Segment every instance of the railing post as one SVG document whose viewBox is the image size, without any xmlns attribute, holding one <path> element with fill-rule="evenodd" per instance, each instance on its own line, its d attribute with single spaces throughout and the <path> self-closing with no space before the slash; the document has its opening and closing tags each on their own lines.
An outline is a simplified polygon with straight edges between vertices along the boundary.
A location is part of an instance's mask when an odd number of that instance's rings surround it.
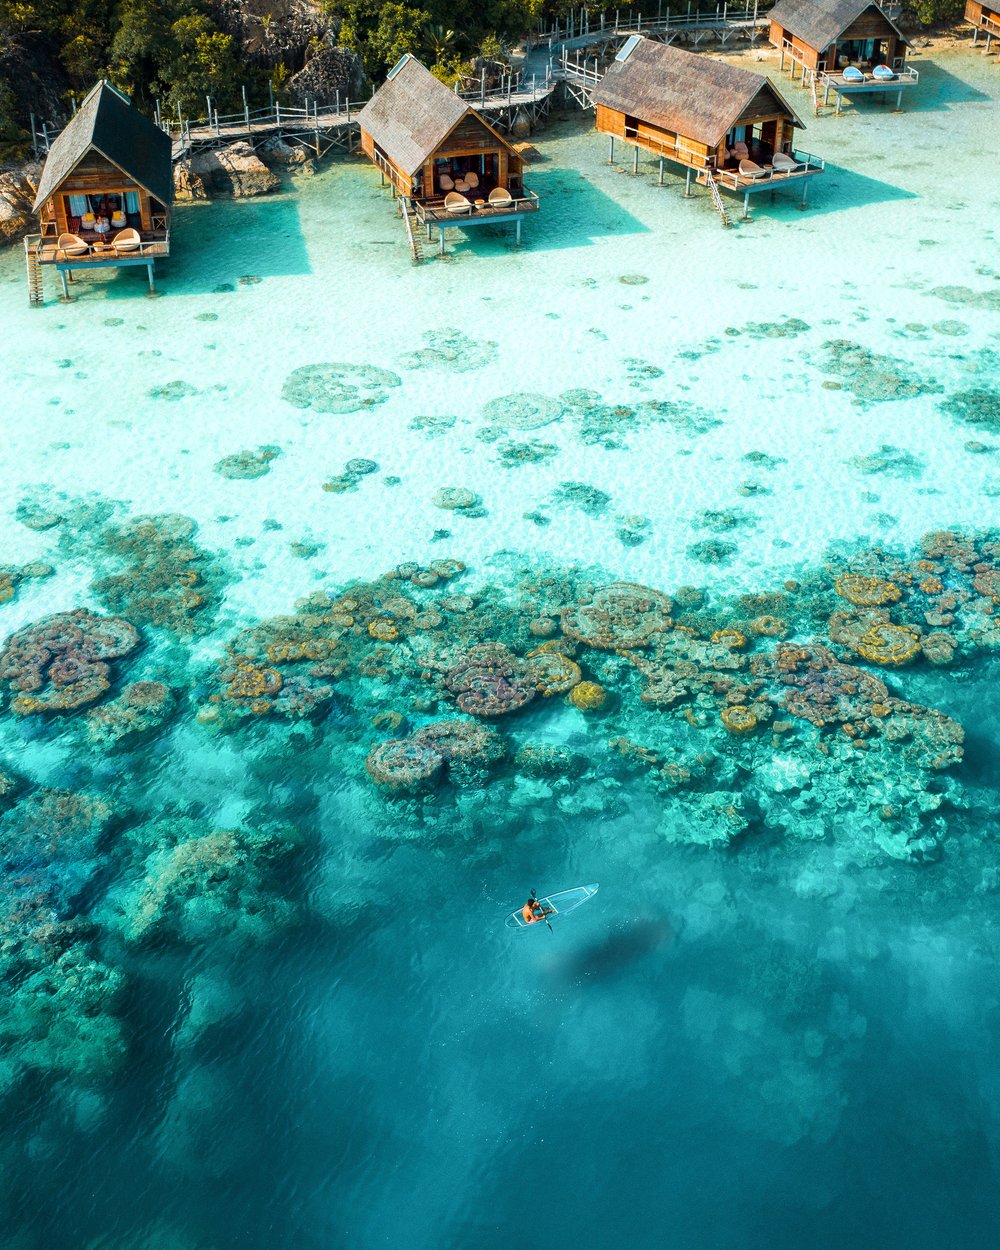
<svg viewBox="0 0 1000 1250">
<path fill-rule="evenodd" d="M 275 101 L 275 115 L 276 125 L 280 128 L 281 124 L 280 109 L 280 102 Z"/>
<path fill-rule="evenodd" d="M 247 94 L 245 85 L 241 87 L 244 110 L 245 122 L 249 139 L 252 143 L 252 134 Z"/>
<path fill-rule="evenodd" d="M 210 96 L 206 95 L 205 99 L 207 108 L 207 123 L 209 127 L 211 127 L 212 119 L 212 108 Z"/>
<path fill-rule="evenodd" d="M 42 134 L 46 153 L 48 153 L 50 149 L 50 145 L 48 135 L 48 131 L 47 122 L 42 122 Z"/>
<path fill-rule="evenodd" d="M 37 156 L 38 152 L 38 140 L 36 128 L 36 121 L 35 114 L 31 112 L 30 117 L 33 153 Z"/>
</svg>

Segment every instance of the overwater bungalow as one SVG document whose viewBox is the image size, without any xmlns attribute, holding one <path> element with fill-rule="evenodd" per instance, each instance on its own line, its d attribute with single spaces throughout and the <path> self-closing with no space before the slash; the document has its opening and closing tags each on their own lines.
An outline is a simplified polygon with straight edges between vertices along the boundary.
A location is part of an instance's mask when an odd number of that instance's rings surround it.
<svg viewBox="0 0 1000 1250">
<path fill-rule="evenodd" d="M 64 296 L 73 271 L 107 267 L 146 266 L 150 290 L 154 287 L 153 271 L 156 260 L 169 255 L 170 208 L 173 196 L 172 147 L 170 137 L 133 107 L 125 96 L 105 81 L 93 88 L 71 120 L 51 145 L 41 176 L 34 207 L 40 218 L 40 233 L 25 240 L 32 299 L 37 285 L 40 300 L 40 265 L 54 265 L 62 278 Z"/>
<path fill-rule="evenodd" d="M 895 23 L 878 4 L 870 0 L 779 0 L 770 13 L 769 42 L 780 51 L 780 67 L 784 69 L 787 57 L 793 81 L 797 65 L 804 85 L 817 86 L 828 96 L 830 91 L 837 93 L 839 113 L 842 97 L 872 93 L 895 93 L 900 108 L 904 88 L 916 85 L 919 77 L 917 71 L 905 65 L 908 42 Z"/>
<path fill-rule="evenodd" d="M 974 27 L 973 43 L 977 44 L 980 33 L 985 33 L 986 39 L 985 52 L 990 53 L 992 40 L 1000 37 L 1000 0 L 988 3 L 983 0 L 967 0 L 965 12 L 965 20 Z"/>
<path fill-rule="evenodd" d="M 794 147 L 795 130 L 805 125 L 765 76 L 706 56 L 634 36 L 628 40 L 593 93 L 597 130 L 610 136 L 610 158 L 613 162 L 616 137 L 634 146 L 634 171 L 640 148 L 660 157 L 660 182 L 665 160 L 686 168 L 686 194 L 693 180 L 710 189 L 723 222 L 729 222 L 719 192 L 724 190 L 743 195 L 745 218 L 752 194 L 795 184 L 804 205 L 810 179 L 824 170 L 824 161 Z"/>
<path fill-rule="evenodd" d="M 426 226 L 428 238 L 437 227 L 443 253 L 445 228 L 515 222 L 517 242 L 521 242 L 521 219 L 539 209 L 538 197 L 523 187 L 522 156 L 464 100 L 435 77 L 414 56 L 406 55 L 394 66 L 383 85 L 358 115 L 362 149 L 399 196 L 409 231 L 411 211 L 419 225 Z M 411 236 L 415 257 L 420 246 Z"/>
</svg>

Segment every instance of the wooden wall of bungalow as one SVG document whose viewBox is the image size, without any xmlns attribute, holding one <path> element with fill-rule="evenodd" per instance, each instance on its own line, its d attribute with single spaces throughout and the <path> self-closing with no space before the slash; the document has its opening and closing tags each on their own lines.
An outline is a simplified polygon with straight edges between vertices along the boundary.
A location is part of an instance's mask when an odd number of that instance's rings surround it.
<svg viewBox="0 0 1000 1250">
<path fill-rule="evenodd" d="M 126 192 L 135 192 L 139 200 L 142 233 L 166 230 L 169 220 L 169 210 L 114 164 L 94 150 L 89 150 L 40 208 L 40 217 L 43 229 L 48 225 L 51 232 L 61 234 L 68 231 L 68 195 L 122 195 Z"/>
<path fill-rule="evenodd" d="M 488 127 L 471 108 L 423 165 L 420 171 L 412 176 L 401 169 L 379 148 L 370 134 L 361 131 L 361 150 L 386 173 L 397 192 L 408 197 L 424 199 L 443 194 L 434 184 L 434 162 L 441 160 L 488 155 L 497 156 L 497 183 L 515 193 L 522 191 L 523 160 Z"/>
<path fill-rule="evenodd" d="M 798 60 L 810 69 L 833 70 L 837 67 L 837 45 L 852 41 L 878 40 L 886 45 L 886 60 L 890 65 L 897 58 L 905 58 L 906 44 L 899 36 L 889 20 L 876 8 L 872 7 L 867 10 L 839 36 L 838 40 L 824 49 L 814 48 L 799 37 L 784 29 L 776 22 L 771 22 L 769 38 L 773 45 L 780 48 L 784 39 L 789 41 Z"/>
<path fill-rule="evenodd" d="M 662 155 L 695 169 L 722 168 L 726 155 L 726 137 L 715 147 L 599 104 L 596 108 L 596 127 L 598 131 L 633 142 L 657 155 Z M 779 108 L 774 94 L 763 86 L 743 111 L 730 129 L 742 126 L 759 126 L 761 139 L 778 152 L 794 140 L 794 126 L 791 114 Z"/>
<path fill-rule="evenodd" d="M 995 4 L 982 3 L 978 0 L 967 0 L 965 15 L 965 20 L 975 26 L 986 29 L 991 23 L 994 29 L 1000 28 L 1000 0 Z"/>
</svg>

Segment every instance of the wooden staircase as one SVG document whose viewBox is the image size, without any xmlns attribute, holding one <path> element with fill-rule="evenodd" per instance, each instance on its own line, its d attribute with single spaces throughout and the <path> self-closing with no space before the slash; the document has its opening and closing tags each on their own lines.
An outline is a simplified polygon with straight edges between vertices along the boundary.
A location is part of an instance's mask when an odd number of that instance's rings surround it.
<svg viewBox="0 0 1000 1250">
<path fill-rule="evenodd" d="M 706 184 L 711 192 L 714 206 L 720 217 L 723 227 L 728 227 L 732 224 L 724 203 L 720 190 L 712 172 L 710 169 L 705 169 L 705 178 Z"/>
<path fill-rule="evenodd" d="M 43 279 L 42 268 L 33 240 L 25 239 L 25 252 L 29 297 L 29 304 L 34 305 L 41 305 L 44 299 L 43 290 Z"/>
<path fill-rule="evenodd" d="M 414 228 L 415 223 L 412 215 L 410 203 L 407 197 L 400 195 L 398 202 L 400 214 L 404 222 L 413 264 L 422 264 L 424 260 L 423 242 L 419 228 Z"/>
</svg>

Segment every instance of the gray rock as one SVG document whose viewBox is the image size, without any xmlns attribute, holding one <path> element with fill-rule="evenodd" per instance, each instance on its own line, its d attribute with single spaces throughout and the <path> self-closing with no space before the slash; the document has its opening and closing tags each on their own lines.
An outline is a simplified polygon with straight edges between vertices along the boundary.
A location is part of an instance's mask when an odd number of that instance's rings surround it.
<svg viewBox="0 0 1000 1250">
<path fill-rule="evenodd" d="M 279 189 L 280 179 L 258 157 L 249 143 L 241 141 L 223 148 L 207 151 L 193 156 L 190 165 L 191 172 L 200 179 L 209 192 L 243 198 L 266 194 Z"/>
<path fill-rule="evenodd" d="M 288 144 L 281 137 L 276 137 L 264 143 L 257 152 L 260 158 L 268 167 L 293 167 L 305 164 L 308 159 L 307 154 L 301 148 Z"/>
<path fill-rule="evenodd" d="M 305 66 L 290 78 L 287 89 L 297 104 L 304 104 L 306 99 L 319 101 L 321 105 L 334 102 L 339 91 L 341 101 L 357 101 L 363 97 L 365 79 L 364 70 L 359 56 L 352 50 L 341 47 L 323 47 L 306 62 Z"/>
</svg>

